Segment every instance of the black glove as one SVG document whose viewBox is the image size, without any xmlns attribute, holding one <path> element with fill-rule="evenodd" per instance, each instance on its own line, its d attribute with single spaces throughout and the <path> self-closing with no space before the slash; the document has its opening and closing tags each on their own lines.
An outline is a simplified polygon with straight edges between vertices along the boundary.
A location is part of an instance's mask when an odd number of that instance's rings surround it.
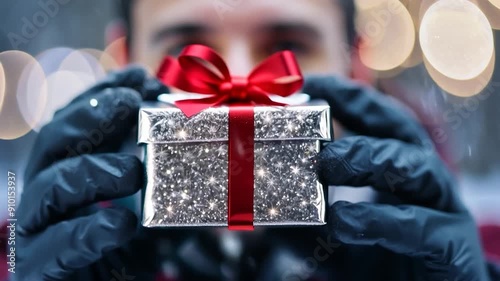
<svg viewBox="0 0 500 281">
<path fill-rule="evenodd" d="M 348 129 L 360 134 L 334 141 L 321 152 L 318 159 L 320 181 L 327 185 L 361 187 L 370 186 L 378 191 L 394 195 L 400 202 L 392 205 L 385 204 L 336 202 L 329 208 L 328 229 L 331 236 L 344 244 L 333 253 L 338 280 L 427 280 L 452 281 L 489 280 L 485 262 L 481 248 L 475 223 L 459 199 L 453 177 L 434 151 L 431 140 L 415 120 L 391 99 L 371 89 L 334 77 L 311 77 L 306 80 L 304 91 L 314 98 L 327 100 L 331 108 L 332 116 Z"/>
<path fill-rule="evenodd" d="M 93 87 L 75 99 L 66 107 L 56 113 L 52 122 L 42 128 L 35 143 L 25 174 L 25 186 L 18 211 L 18 271 L 12 276 L 18 280 L 28 281 L 49 280 L 130 280 L 134 266 L 140 267 L 142 259 L 152 256 L 152 252 L 142 255 L 141 251 L 131 254 L 121 247 L 125 245 L 137 234 L 137 218 L 133 212 L 122 207 L 100 208 L 95 203 L 135 194 L 143 185 L 143 165 L 135 156 L 117 152 L 136 124 L 141 99 L 153 99 L 159 94 L 168 90 L 156 80 L 147 78 L 146 73 L 137 67 L 113 74 L 105 81 Z M 128 260 L 135 260 L 134 265 L 125 267 Z"/>
</svg>

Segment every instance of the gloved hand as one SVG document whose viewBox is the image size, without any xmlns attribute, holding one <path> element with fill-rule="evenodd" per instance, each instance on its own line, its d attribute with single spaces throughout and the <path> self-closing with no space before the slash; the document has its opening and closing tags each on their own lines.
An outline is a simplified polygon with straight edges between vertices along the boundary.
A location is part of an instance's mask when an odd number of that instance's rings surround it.
<svg viewBox="0 0 500 281">
<path fill-rule="evenodd" d="M 326 100 L 331 107 L 332 116 L 348 129 L 359 134 L 334 141 L 321 152 L 318 159 L 320 181 L 326 185 L 360 187 L 372 186 L 377 191 L 392 194 L 398 198 L 399 203 L 394 205 L 383 204 L 336 202 L 328 210 L 328 229 L 331 236 L 344 244 L 333 253 L 338 280 L 425 280 L 454 281 L 489 280 L 475 224 L 469 213 L 459 199 L 454 180 L 434 150 L 430 138 L 409 113 L 405 112 L 390 99 L 375 91 L 347 81 L 332 77 L 308 77 L 303 91 L 314 97 Z"/>
<path fill-rule="evenodd" d="M 129 136 L 137 121 L 138 111 L 142 99 L 155 99 L 157 95 L 168 90 L 155 79 L 148 79 L 145 72 L 138 68 L 131 68 L 125 71 L 110 75 L 105 81 L 93 87 L 75 99 L 66 107 L 56 113 L 52 122 L 42 128 L 35 143 L 25 174 L 25 186 L 18 211 L 18 254 L 16 280 L 36 281 L 41 280 L 130 280 L 133 267 L 125 267 L 127 259 L 134 260 L 136 266 L 142 265 L 138 261 L 145 258 L 139 250 L 131 256 L 123 247 L 136 235 L 137 219 L 134 213 L 127 209 L 118 207 L 100 208 L 95 203 L 135 194 L 143 185 L 143 165 L 135 156 L 117 152 L 125 138 Z"/>
</svg>

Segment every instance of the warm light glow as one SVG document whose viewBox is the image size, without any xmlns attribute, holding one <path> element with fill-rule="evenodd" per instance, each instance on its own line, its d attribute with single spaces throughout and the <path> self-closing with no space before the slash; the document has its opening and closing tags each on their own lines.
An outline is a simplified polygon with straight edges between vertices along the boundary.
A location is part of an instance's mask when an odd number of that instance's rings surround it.
<svg viewBox="0 0 500 281">
<path fill-rule="evenodd" d="M 494 0 L 496 1 L 490 0 L 470 0 L 475 4 L 481 9 L 488 19 L 493 29 L 495 29 L 500 30 L 500 7 L 496 5 L 494 5 L 494 1 L 496 3 L 500 2 L 500 0 Z"/>
<path fill-rule="evenodd" d="M 112 58 L 117 65 L 117 67 L 123 67 L 127 64 L 126 45 L 126 38 L 124 37 L 120 37 L 112 42 L 106 47 L 104 51 L 107 55 L 108 56 L 102 56 L 101 59 L 101 64 L 105 65 L 107 64 L 106 60 L 110 57 Z"/>
<path fill-rule="evenodd" d="M 437 0 L 421 0 L 417 1 L 413 0 L 400 0 L 400 1 L 406 8 L 409 12 L 413 20 L 415 26 L 418 28 L 420 21 L 420 12 L 422 4 L 426 2 L 432 2 L 431 4 L 436 1 Z"/>
<path fill-rule="evenodd" d="M 400 67 L 407 68 L 413 67 L 422 63 L 423 59 L 422 52 L 420 46 L 419 39 L 417 36 L 415 39 L 415 43 L 412 51 L 410 55 L 406 60 Z"/>
<path fill-rule="evenodd" d="M 478 76 L 472 79 L 468 80 L 455 80 L 445 76 L 435 69 L 432 66 L 428 61 L 424 59 L 424 63 L 427 70 L 432 78 L 442 89 L 451 94 L 462 97 L 469 97 L 475 95 L 479 93 L 486 87 L 492 76 L 494 71 L 495 61 L 495 56 L 493 56 L 484 72 Z"/>
<path fill-rule="evenodd" d="M 357 9 L 367 9 L 372 8 L 381 4 L 387 3 L 390 0 L 354 0 L 355 4 Z"/>
<path fill-rule="evenodd" d="M 45 74 L 41 66 L 38 62 L 33 60 L 24 69 L 18 81 L 17 90 L 17 99 L 20 112 L 27 123 L 34 129 L 38 128 L 40 123 L 48 101 L 48 86 Z"/>
<path fill-rule="evenodd" d="M 84 49 L 79 49 L 79 51 L 87 55 L 89 55 L 94 59 L 90 61 L 94 60 L 98 62 L 102 71 L 107 74 L 110 70 L 111 71 L 119 69 L 119 66 L 115 59 L 112 56 L 105 52 L 97 49 L 86 48 Z"/>
<path fill-rule="evenodd" d="M 84 51 L 78 50 L 73 50 L 67 57 L 63 59 L 59 67 L 58 71 L 67 71 L 72 72 L 76 74 L 80 74 L 82 73 L 94 77 L 95 82 L 102 79 L 105 75 L 104 70 L 101 66 L 99 61 L 94 57 L 88 53 Z"/>
<path fill-rule="evenodd" d="M 485 15 L 475 5 L 468 1 L 464 0 L 440 0 L 430 7 L 422 19 L 420 30 L 420 42 L 423 53 L 429 64 L 438 71 L 449 78 L 456 80 L 469 80 L 481 74 L 487 67 L 492 57 L 494 51 L 493 34 L 489 23 Z"/>
<path fill-rule="evenodd" d="M 439 0 L 421 0 L 423 1 L 412 1 L 417 3 L 419 2 L 418 19 L 417 25 L 420 26 L 421 22 L 422 19 L 427 11 L 432 5 L 438 1 Z"/>
<path fill-rule="evenodd" d="M 0 54 L 0 63 L 2 63 L 5 81 L 3 95 L 0 112 L 0 139 L 5 139 L 9 140 L 21 137 L 29 132 L 32 128 L 37 120 L 41 110 L 44 105 L 44 91 L 43 87 L 44 75 L 42 70 L 33 57 L 26 53 L 19 51 L 7 51 Z M 31 76 L 27 74 L 26 69 L 36 69 L 35 74 Z M 31 118 L 24 118 L 29 109 Z M 34 81 L 28 81 L 28 77 Z M 28 88 L 32 92 L 26 92 Z M 37 84 L 38 88 L 33 85 Z"/>
<path fill-rule="evenodd" d="M 359 51 L 360 60 L 368 67 L 377 70 L 383 71 L 393 69 L 405 62 L 412 52 L 415 40 L 415 30 L 412 19 L 408 11 L 400 1 L 396 0 L 386 0 L 375 6 L 368 8 L 358 10 L 358 14 L 356 22 L 356 27 L 361 39 Z"/>
<path fill-rule="evenodd" d="M 488 1 L 496 7 L 496 8 L 500 9 L 500 0 L 490 0 Z"/>
<path fill-rule="evenodd" d="M 417 1 L 411 0 L 400 0 L 409 12 L 412 18 L 415 30 L 415 34 L 417 34 L 420 26 L 420 15 L 421 5 L 426 2 L 432 2 L 428 0 Z M 422 63 L 423 59 L 418 36 L 415 36 L 414 45 L 413 49 L 410 55 L 406 60 L 400 67 L 406 68 L 410 68 Z"/>
</svg>

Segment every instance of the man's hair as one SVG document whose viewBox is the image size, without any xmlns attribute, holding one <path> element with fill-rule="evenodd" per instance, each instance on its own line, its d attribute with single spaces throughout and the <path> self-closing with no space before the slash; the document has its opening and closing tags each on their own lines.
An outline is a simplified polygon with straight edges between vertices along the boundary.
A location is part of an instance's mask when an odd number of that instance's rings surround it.
<svg viewBox="0 0 500 281">
<path fill-rule="evenodd" d="M 332 0 L 336 1 L 341 8 L 343 12 L 344 20 L 346 29 L 347 43 L 350 47 L 353 45 L 356 37 L 355 24 L 354 26 L 355 13 L 355 9 L 353 0 Z M 127 34 L 127 45 L 130 46 L 131 39 L 132 35 L 132 11 L 135 0 L 121 0 L 122 5 L 121 10 L 122 17 L 124 20 L 125 25 Z"/>
</svg>

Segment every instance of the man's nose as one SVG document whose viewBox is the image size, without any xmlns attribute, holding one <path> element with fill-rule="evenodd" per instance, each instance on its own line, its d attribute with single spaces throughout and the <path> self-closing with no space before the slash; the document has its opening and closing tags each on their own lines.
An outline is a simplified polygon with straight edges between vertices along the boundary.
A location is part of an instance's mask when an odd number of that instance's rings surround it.
<svg viewBox="0 0 500 281">
<path fill-rule="evenodd" d="M 253 68 L 255 66 L 255 62 L 253 57 L 249 43 L 242 39 L 235 39 L 230 42 L 225 50 L 223 55 L 226 62 L 232 75 L 235 76 L 247 76 Z"/>
</svg>

